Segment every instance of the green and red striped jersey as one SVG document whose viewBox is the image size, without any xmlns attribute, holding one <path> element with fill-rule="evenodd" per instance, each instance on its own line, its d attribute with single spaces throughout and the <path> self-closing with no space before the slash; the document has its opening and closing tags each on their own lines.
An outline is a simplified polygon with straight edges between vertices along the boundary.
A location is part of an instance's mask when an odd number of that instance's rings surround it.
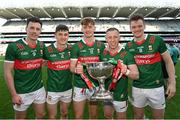
<svg viewBox="0 0 180 120">
<path fill-rule="evenodd" d="M 133 82 L 133 86 L 135 87 L 142 88 L 154 88 L 162 86 L 164 84 L 162 76 L 161 61 L 161 54 L 168 50 L 162 38 L 158 36 L 151 35 L 147 35 L 145 40 L 143 42 L 139 43 L 134 40 L 131 40 L 133 41 L 127 43 L 126 48 L 130 52 L 134 55 L 135 61 L 138 67 L 139 73 L 140 76 L 138 80 L 134 80 Z"/>
<path fill-rule="evenodd" d="M 71 49 L 71 45 L 67 45 L 67 47 L 62 51 L 58 50 L 57 47 L 57 43 L 53 43 L 49 46 L 44 48 L 44 59 L 47 60 L 48 72 L 47 90 L 51 92 L 62 92 L 68 90 L 72 88 L 72 73 L 70 71 L 70 61 Z"/>
<path fill-rule="evenodd" d="M 37 40 L 36 47 L 34 48 L 29 47 L 25 39 L 21 39 L 17 41 L 9 44 L 7 48 L 5 58 L 5 62 L 10 62 L 14 63 L 14 83 L 16 91 L 16 92 L 20 94 L 32 92 L 37 90 L 43 86 L 42 80 L 41 65 L 42 67 L 43 58 L 42 60 L 43 55 L 43 51 L 44 45 L 43 43 Z"/>
<path fill-rule="evenodd" d="M 80 40 L 80 41 L 73 45 L 72 50 L 71 59 L 76 59 L 82 63 L 84 63 L 99 62 L 100 60 L 100 55 L 103 51 L 105 47 L 104 43 L 103 43 L 99 41 L 95 40 L 94 44 L 90 45 L 87 45 L 85 41 L 84 40 Z M 75 74 L 74 79 L 74 86 L 82 88 L 87 88 L 86 84 L 83 79 L 82 79 L 80 75 Z M 94 84 L 96 86 L 98 85 L 98 81 L 97 80 L 93 80 L 89 75 L 90 74 L 88 74 L 86 69 L 84 69 L 84 72 L 88 77 Z"/>
</svg>

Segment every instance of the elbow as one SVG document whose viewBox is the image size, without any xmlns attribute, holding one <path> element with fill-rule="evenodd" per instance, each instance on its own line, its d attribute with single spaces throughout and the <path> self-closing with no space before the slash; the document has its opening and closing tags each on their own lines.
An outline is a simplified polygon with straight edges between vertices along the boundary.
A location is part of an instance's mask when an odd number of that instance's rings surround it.
<svg viewBox="0 0 180 120">
<path fill-rule="evenodd" d="M 133 80 L 138 80 L 139 78 L 139 72 L 134 72 L 133 76 Z"/>
</svg>

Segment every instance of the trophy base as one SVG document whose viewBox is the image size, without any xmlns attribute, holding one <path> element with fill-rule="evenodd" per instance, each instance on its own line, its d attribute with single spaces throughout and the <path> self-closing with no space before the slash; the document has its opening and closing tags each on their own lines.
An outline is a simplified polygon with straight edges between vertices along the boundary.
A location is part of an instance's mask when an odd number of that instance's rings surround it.
<svg viewBox="0 0 180 120">
<path fill-rule="evenodd" d="M 90 101 L 113 101 L 113 96 L 111 92 L 107 91 L 106 92 L 100 93 L 95 93 L 92 97 L 91 95 Z"/>
</svg>

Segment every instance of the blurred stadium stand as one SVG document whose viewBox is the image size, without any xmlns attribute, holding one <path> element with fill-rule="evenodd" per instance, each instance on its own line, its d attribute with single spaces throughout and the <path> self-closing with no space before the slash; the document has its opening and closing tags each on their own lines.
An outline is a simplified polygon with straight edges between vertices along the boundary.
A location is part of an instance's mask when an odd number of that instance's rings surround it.
<svg viewBox="0 0 180 120">
<path fill-rule="evenodd" d="M 168 6 L 164 6 L 160 7 L 151 5 L 152 6 L 123 6 L 115 7 L 111 5 L 107 6 L 98 6 L 92 5 L 96 7 L 88 6 L 81 6 L 77 7 L 77 6 L 72 7 L 64 6 L 58 7 L 60 6 L 54 7 L 44 7 L 43 4 L 41 8 L 31 6 L 27 7 L 20 8 L 14 7 L 0 8 L 0 18 L 6 19 L 8 21 L 0 27 L 0 54 L 4 53 L 8 43 L 13 42 L 23 37 L 26 37 L 25 28 L 26 24 L 25 20 L 29 17 L 35 16 L 41 18 L 43 22 L 43 29 L 41 34 L 39 40 L 43 41 L 46 43 L 54 42 L 55 41 L 54 37 L 54 33 L 55 29 L 58 24 L 64 24 L 68 26 L 70 30 L 70 37 L 69 42 L 74 43 L 78 41 L 82 35 L 80 23 L 80 19 L 84 17 L 93 17 L 96 21 L 96 28 L 95 37 L 99 40 L 105 42 L 105 32 L 108 28 L 113 27 L 117 27 L 120 31 L 121 36 L 121 41 L 124 43 L 132 39 L 132 35 L 130 31 L 129 26 L 128 18 L 132 15 L 137 13 L 145 16 L 146 24 L 145 34 L 152 34 L 159 35 L 164 38 L 165 42 L 171 42 L 180 43 L 180 8 L 172 6 L 172 7 Z"/>
</svg>

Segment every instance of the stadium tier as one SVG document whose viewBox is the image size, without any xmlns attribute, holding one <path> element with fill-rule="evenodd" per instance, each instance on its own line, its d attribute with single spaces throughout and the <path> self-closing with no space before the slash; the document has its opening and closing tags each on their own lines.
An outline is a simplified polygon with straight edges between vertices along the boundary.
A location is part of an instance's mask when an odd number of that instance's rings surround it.
<svg viewBox="0 0 180 120">
<path fill-rule="evenodd" d="M 180 20 L 146 20 L 146 27 L 145 31 L 146 33 L 157 34 L 163 37 L 168 41 L 173 41 L 177 42 L 179 41 L 180 33 Z M 80 22 L 80 20 L 43 20 L 43 28 L 42 33 L 39 39 L 46 42 L 50 42 L 54 41 L 54 33 L 55 27 L 59 24 L 64 24 L 68 26 L 70 30 L 70 37 L 69 42 L 74 42 L 78 41 L 78 38 L 82 36 Z M 115 27 L 119 29 L 122 37 L 122 41 L 125 42 L 131 40 L 132 35 L 130 31 L 129 26 L 128 20 L 116 20 L 113 19 L 109 20 L 96 20 L 96 29 L 95 36 L 100 40 L 105 42 L 105 38 L 104 38 L 106 30 L 111 27 Z M 1 25 L 0 31 L 1 35 L 0 36 L 0 41 L 1 43 L 5 43 L 12 42 L 18 39 L 26 36 L 25 29 L 26 25 L 25 21 L 21 20 L 17 21 L 7 21 L 2 27 Z"/>
</svg>

